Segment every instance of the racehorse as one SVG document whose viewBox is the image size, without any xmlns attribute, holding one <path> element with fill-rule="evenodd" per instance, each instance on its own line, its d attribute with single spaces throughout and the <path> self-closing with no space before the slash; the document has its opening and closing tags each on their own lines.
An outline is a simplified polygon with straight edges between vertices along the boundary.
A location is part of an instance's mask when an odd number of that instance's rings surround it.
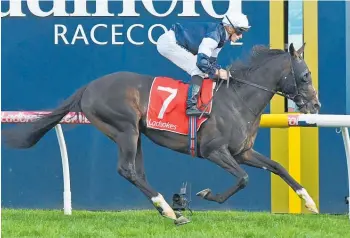
<svg viewBox="0 0 350 238">
<path fill-rule="evenodd" d="M 264 46 L 254 46 L 247 62 L 233 62 L 228 68 L 231 75 L 227 85 L 219 88 L 212 101 L 213 105 L 210 116 L 199 130 L 197 143 L 198 153 L 197 157 L 207 159 L 223 168 L 237 178 L 236 183 L 226 191 L 216 194 L 212 193 L 211 189 L 204 189 L 196 194 L 206 200 L 222 203 L 247 185 L 248 181 L 248 175 L 239 165 L 243 164 L 264 169 L 280 176 L 299 196 L 305 200 L 305 206 L 314 213 L 319 213 L 316 205 L 305 189 L 297 182 L 289 174 L 280 164 L 264 156 L 253 149 L 262 113 L 274 95 L 278 94 L 294 101 L 302 113 L 318 113 L 321 106 L 312 83 L 312 77 L 307 65 L 302 56 L 305 44 L 297 51 L 291 43 L 288 52 L 278 49 L 270 49 Z M 150 186 L 146 179 L 141 144 L 141 133 L 159 145 L 188 155 L 188 136 L 165 131 L 147 128 L 146 115 L 149 102 L 150 90 L 154 77 L 130 72 L 116 72 L 97 79 L 80 88 L 57 108 L 50 113 L 31 123 L 12 128 L 3 133 L 6 142 L 10 147 L 19 148 L 28 148 L 33 146 L 69 112 L 83 113 L 92 124 L 118 145 L 119 149 L 118 168 L 118 173 L 142 191 L 159 212 L 163 216 L 174 220 L 175 224 L 183 224 L 189 222 L 186 218 L 174 212 L 160 193 Z"/>
</svg>

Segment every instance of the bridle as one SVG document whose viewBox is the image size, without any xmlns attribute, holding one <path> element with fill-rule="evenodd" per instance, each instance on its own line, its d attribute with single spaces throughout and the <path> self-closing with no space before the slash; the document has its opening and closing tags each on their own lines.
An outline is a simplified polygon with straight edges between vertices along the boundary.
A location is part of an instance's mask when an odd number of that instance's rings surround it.
<svg viewBox="0 0 350 238">
<path fill-rule="evenodd" d="M 297 105 L 301 108 L 305 106 L 307 102 L 304 97 L 299 92 L 296 81 L 296 77 L 291 59 L 291 55 L 290 57 L 290 62 L 291 68 L 290 72 L 279 80 L 278 84 L 282 83 L 281 87 L 281 91 L 274 90 L 242 79 L 235 77 L 231 76 L 228 68 L 227 71 L 228 75 L 230 75 L 230 79 L 231 79 L 238 82 L 252 86 L 271 93 L 279 95 L 291 100 L 295 102 L 298 97 L 300 103 Z M 293 78 L 293 81 L 292 79 L 293 84 L 286 84 L 285 82 L 289 76 L 290 74 Z M 306 74 L 308 70 L 307 69 L 301 73 L 298 77 L 304 77 Z M 292 90 L 288 89 L 292 87 Z M 292 93 L 287 93 L 287 92 L 291 92 Z"/>
<path fill-rule="evenodd" d="M 293 77 L 293 81 L 292 79 L 293 84 L 286 84 L 284 83 L 281 88 L 281 93 L 280 91 L 279 91 L 271 89 L 268 88 L 236 77 L 234 77 L 230 74 L 230 70 L 232 66 L 232 65 L 226 69 L 227 73 L 229 76 L 227 80 L 227 88 L 229 84 L 230 79 L 231 80 L 252 86 L 268 92 L 282 96 L 295 102 L 298 97 L 299 97 L 298 103 L 297 104 L 299 108 L 303 108 L 307 103 L 307 101 L 304 96 L 300 94 L 297 86 L 295 73 L 294 70 L 292 60 L 291 61 L 292 56 L 290 56 L 290 65 L 291 69 L 289 73 L 285 76 L 281 77 L 278 83 L 279 84 L 284 81 L 291 75 Z M 200 119 L 203 115 L 210 103 L 213 99 L 216 93 L 219 89 L 224 81 L 225 80 L 220 80 L 220 78 L 217 79 L 221 81 L 219 84 L 216 88 L 214 93 L 212 97 L 206 105 L 202 113 L 199 118 Z M 308 71 L 308 69 L 307 69 L 301 73 L 298 77 L 304 77 Z M 288 87 L 294 88 L 293 89 L 292 93 L 288 93 L 282 92 L 283 91 L 289 92 L 288 91 L 290 90 L 283 90 L 287 88 Z M 250 111 L 254 114 L 256 113 L 252 110 L 252 109 L 248 107 Z"/>
<path fill-rule="evenodd" d="M 229 69 L 227 69 L 227 74 L 230 75 L 228 79 L 232 79 L 235 81 L 255 87 L 284 97 L 293 101 L 296 101 L 297 97 L 298 99 L 298 106 L 301 108 L 305 106 L 307 102 L 307 101 L 303 100 L 305 99 L 299 92 L 296 81 L 297 80 L 295 74 L 292 61 L 290 55 L 290 64 L 291 70 L 287 76 L 282 77 L 278 83 L 280 83 L 279 84 L 287 79 L 290 74 L 292 74 L 293 79 L 293 83 L 292 85 L 283 83 L 282 87 L 281 88 L 281 93 L 280 91 L 272 90 L 257 84 L 241 79 L 234 77 L 231 76 L 229 72 Z M 227 16 L 226 14 L 225 16 L 226 18 L 234 29 L 235 29 L 236 34 L 239 35 L 243 33 L 247 29 L 240 27 L 235 27 Z M 289 87 L 292 86 L 294 90 L 293 93 L 283 93 L 285 92 L 289 92 L 289 90 L 285 90 L 286 88 L 285 86 Z M 301 73 L 302 74 L 297 77 L 304 77 L 306 74 L 308 70 L 306 69 L 305 71 Z M 221 86 L 221 82 L 219 86 L 220 87 Z"/>
</svg>

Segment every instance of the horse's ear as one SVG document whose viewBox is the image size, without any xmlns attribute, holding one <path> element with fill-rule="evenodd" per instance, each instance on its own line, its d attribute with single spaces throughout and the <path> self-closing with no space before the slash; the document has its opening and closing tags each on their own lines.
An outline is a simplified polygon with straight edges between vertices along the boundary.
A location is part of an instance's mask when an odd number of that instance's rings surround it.
<svg viewBox="0 0 350 238">
<path fill-rule="evenodd" d="M 299 49 L 297 50 L 297 54 L 301 56 L 302 56 L 302 55 L 304 52 L 305 47 L 306 43 L 304 42 L 303 46 Z"/>
<path fill-rule="evenodd" d="M 292 42 L 289 46 L 289 52 L 291 56 L 295 56 L 295 49 L 293 44 Z"/>
</svg>

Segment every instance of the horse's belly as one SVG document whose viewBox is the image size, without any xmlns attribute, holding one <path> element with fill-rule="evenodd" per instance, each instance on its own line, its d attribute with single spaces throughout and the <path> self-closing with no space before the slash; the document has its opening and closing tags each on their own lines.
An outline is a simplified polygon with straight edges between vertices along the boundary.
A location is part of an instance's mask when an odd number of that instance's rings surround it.
<svg viewBox="0 0 350 238">
<path fill-rule="evenodd" d="M 158 145 L 181 153 L 188 154 L 188 138 L 186 135 L 182 135 L 164 131 L 149 129 L 145 128 L 147 129 L 142 130 L 142 133 L 146 136 L 152 141 L 156 144 Z"/>
</svg>

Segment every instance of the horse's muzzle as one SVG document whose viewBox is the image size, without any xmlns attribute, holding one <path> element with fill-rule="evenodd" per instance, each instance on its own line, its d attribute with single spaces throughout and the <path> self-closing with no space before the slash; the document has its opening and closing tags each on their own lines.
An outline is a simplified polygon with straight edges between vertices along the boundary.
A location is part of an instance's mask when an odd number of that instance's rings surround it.
<svg viewBox="0 0 350 238">
<path fill-rule="evenodd" d="M 305 114 L 309 113 L 314 114 L 318 114 L 321 108 L 321 103 L 317 100 L 312 100 L 304 104 L 300 107 L 298 105 L 300 112 Z"/>
</svg>

